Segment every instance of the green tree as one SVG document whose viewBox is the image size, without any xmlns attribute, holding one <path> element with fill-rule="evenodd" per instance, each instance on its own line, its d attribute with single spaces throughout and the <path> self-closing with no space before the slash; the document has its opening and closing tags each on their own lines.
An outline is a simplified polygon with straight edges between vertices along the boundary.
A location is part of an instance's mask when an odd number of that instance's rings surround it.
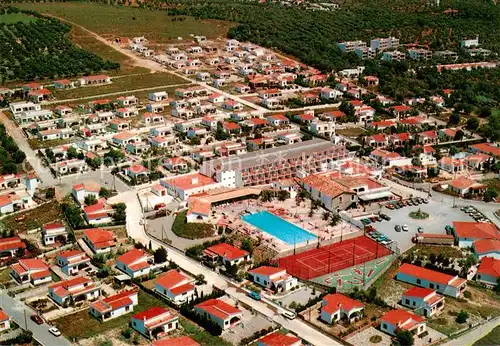
<svg viewBox="0 0 500 346">
<path fill-rule="evenodd" d="M 111 195 L 111 191 L 108 189 L 104 187 L 101 187 L 99 192 L 99 196 L 105 198 L 109 198 Z"/>
<path fill-rule="evenodd" d="M 97 204 L 97 198 L 93 195 L 88 195 L 84 197 L 84 202 L 86 206 L 90 206 L 96 204 Z"/>
<path fill-rule="evenodd" d="M 484 201 L 486 202 L 490 202 L 497 198 L 498 197 L 498 193 L 496 189 L 494 188 L 488 187 L 485 192 L 484 195 Z"/>
<path fill-rule="evenodd" d="M 457 316 L 456 318 L 456 322 L 462 324 L 466 322 L 469 316 L 466 310 L 461 310 Z"/>
<path fill-rule="evenodd" d="M 251 254 L 252 254 L 254 249 L 254 245 L 251 239 L 249 238 L 245 238 L 242 240 L 241 247 L 242 249 L 249 252 Z"/>
<path fill-rule="evenodd" d="M 125 203 L 118 203 L 113 205 L 114 212 L 113 215 L 113 221 L 116 223 L 124 223 L 126 220 L 126 207 Z"/>
<path fill-rule="evenodd" d="M 154 255 L 154 260 L 155 264 L 163 263 L 167 261 L 167 251 L 163 246 L 155 250 Z"/>
<path fill-rule="evenodd" d="M 278 200 L 280 201 L 284 201 L 290 198 L 290 192 L 285 190 L 280 190 L 277 195 Z"/>
<path fill-rule="evenodd" d="M 459 113 L 455 113 L 455 112 L 451 114 L 448 120 L 448 125 L 451 126 L 455 126 L 459 124 L 461 118 Z"/>
<path fill-rule="evenodd" d="M 479 120 L 475 117 L 470 117 L 467 121 L 466 128 L 469 130 L 476 130 L 478 129 L 480 124 Z"/>
<path fill-rule="evenodd" d="M 270 202 L 273 198 L 273 196 L 271 192 L 267 190 L 263 190 L 260 195 L 260 199 L 264 202 Z"/>
<path fill-rule="evenodd" d="M 413 335 L 410 331 L 401 329 L 396 332 L 396 338 L 399 345 L 404 346 L 410 346 L 414 345 L 414 342 Z"/>
</svg>

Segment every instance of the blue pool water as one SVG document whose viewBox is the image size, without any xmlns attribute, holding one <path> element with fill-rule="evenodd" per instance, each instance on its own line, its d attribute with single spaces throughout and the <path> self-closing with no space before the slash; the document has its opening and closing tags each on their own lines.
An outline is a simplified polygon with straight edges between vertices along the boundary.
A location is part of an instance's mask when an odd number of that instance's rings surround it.
<svg viewBox="0 0 500 346">
<path fill-rule="evenodd" d="M 266 211 L 262 211 L 257 213 L 246 215 L 242 217 L 243 220 L 269 234 L 291 245 L 313 240 L 318 239 L 315 235 L 273 214 Z"/>
</svg>

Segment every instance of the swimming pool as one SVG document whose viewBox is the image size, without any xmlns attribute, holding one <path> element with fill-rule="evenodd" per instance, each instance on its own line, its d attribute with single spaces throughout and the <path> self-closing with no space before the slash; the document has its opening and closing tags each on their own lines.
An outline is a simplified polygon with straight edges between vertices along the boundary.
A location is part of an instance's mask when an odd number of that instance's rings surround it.
<svg viewBox="0 0 500 346">
<path fill-rule="evenodd" d="M 252 225 L 290 245 L 297 244 L 317 239 L 315 235 L 273 214 L 266 211 L 262 211 L 257 213 L 242 216 L 242 219 Z"/>
</svg>

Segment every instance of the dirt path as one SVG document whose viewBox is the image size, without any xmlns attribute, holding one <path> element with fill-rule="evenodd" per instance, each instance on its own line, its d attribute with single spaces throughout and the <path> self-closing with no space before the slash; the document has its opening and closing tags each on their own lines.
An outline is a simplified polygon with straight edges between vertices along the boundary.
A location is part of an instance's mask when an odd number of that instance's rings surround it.
<svg viewBox="0 0 500 346">
<path fill-rule="evenodd" d="M 97 40 L 114 49 L 125 55 L 134 61 L 134 63 L 136 66 L 148 68 L 152 71 L 156 72 L 159 71 L 164 72 L 166 71 L 163 67 L 158 65 L 156 62 L 142 58 L 131 51 L 122 48 L 112 43 L 108 40 L 102 37 L 96 33 L 82 26 L 71 21 L 69 21 L 61 17 L 56 16 L 46 13 L 43 14 L 43 15 L 54 18 L 71 25 L 77 27 L 86 32 Z"/>
<path fill-rule="evenodd" d="M 110 47 L 131 58 L 137 66 L 151 69 L 153 71 L 164 72 L 169 73 L 185 80 L 190 83 L 193 83 L 193 80 L 179 73 L 167 69 L 158 63 L 144 58 L 135 54 L 134 52 L 120 47 L 116 45 L 94 32 L 89 30 L 82 26 L 63 18 L 44 13 L 44 15 L 60 20 L 83 30 L 96 39 Z M 196 82 L 199 84 L 214 92 L 224 95 L 226 98 L 234 100 L 253 109 L 255 109 L 263 113 L 265 112 L 269 112 L 269 110 L 260 106 L 247 101 L 238 96 L 232 95 L 228 93 L 202 82 Z"/>
</svg>

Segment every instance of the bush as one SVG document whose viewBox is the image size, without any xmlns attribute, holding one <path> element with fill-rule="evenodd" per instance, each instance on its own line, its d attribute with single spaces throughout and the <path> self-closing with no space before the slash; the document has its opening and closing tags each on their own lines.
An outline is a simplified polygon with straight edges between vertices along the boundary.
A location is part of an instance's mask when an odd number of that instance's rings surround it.
<svg viewBox="0 0 500 346">
<path fill-rule="evenodd" d="M 121 332 L 121 335 L 126 339 L 130 339 L 132 335 L 132 330 L 129 328 L 126 329 Z"/>
<path fill-rule="evenodd" d="M 209 224 L 205 223 L 188 223 L 187 220 L 185 211 L 178 213 L 175 219 L 172 226 L 172 231 L 178 236 L 183 238 L 192 239 L 197 239 L 211 237 L 214 233 L 213 226 Z"/>
<path fill-rule="evenodd" d="M 464 295 L 465 298 L 470 299 L 472 298 L 472 295 L 470 291 L 464 291 L 463 295 Z"/>
<path fill-rule="evenodd" d="M 461 310 L 458 314 L 456 318 L 456 322 L 462 324 L 466 322 L 469 316 L 466 310 Z"/>
<path fill-rule="evenodd" d="M 407 330 L 400 330 L 396 332 L 397 343 L 398 341 L 399 345 L 406 346 L 411 346 L 415 343 L 414 342 L 413 336 L 411 332 Z"/>
</svg>

